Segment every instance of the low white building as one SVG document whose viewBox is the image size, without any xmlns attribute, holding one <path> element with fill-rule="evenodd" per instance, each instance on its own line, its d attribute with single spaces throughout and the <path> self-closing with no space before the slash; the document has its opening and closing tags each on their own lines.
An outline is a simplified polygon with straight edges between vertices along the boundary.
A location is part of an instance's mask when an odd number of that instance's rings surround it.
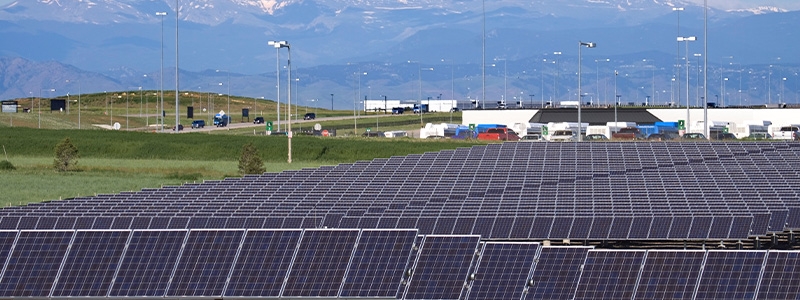
<svg viewBox="0 0 800 300">
<path fill-rule="evenodd" d="M 382 111 L 385 109 L 390 112 L 394 107 L 413 108 L 415 104 L 419 104 L 420 100 L 408 100 L 377 99 L 373 100 L 366 100 L 363 105 L 362 109 L 367 112 Z M 423 99 L 420 103 L 429 105 L 429 112 L 449 112 L 452 108 L 457 107 L 458 103 L 456 100 L 446 100 L 430 99 L 432 100 Z"/>
</svg>

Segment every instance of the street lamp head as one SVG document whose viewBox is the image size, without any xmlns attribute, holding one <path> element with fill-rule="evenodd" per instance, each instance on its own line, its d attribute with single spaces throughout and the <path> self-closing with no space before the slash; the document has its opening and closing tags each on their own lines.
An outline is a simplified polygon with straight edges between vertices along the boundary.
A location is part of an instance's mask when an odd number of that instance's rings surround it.
<svg viewBox="0 0 800 300">
<path fill-rule="evenodd" d="M 290 48 L 290 46 L 288 42 L 286 41 L 268 41 L 268 45 L 272 46 L 275 48 Z"/>
<path fill-rule="evenodd" d="M 559 51 L 552 53 L 555 55 L 560 55 L 563 53 Z"/>
<path fill-rule="evenodd" d="M 156 12 L 156 15 L 159 16 L 166 16 L 167 14 L 167 12 Z"/>
<path fill-rule="evenodd" d="M 684 8 L 682 7 L 673 7 L 672 10 L 675 11 L 684 11 Z"/>
<path fill-rule="evenodd" d="M 677 37 L 677 41 L 680 42 L 690 42 L 696 41 L 696 37 L 694 36 L 691 36 L 687 37 Z"/>
</svg>

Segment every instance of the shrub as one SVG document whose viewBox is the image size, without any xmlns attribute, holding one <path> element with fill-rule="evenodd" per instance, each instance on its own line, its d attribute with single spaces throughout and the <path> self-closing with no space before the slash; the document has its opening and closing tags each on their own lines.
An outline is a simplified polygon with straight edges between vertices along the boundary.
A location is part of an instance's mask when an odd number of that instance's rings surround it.
<svg viewBox="0 0 800 300">
<path fill-rule="evenodd" d="M 74 168 L 77 164 L 77 160 L 79 156 L 77 147 L 73 145 L 68 136 L 60 143 L 56 145 L 55 150 L 54 169 L 55 167 L 56 171 L 63 172 L 68 171 Z"/>
<path fill-rule="evenodd" d="M 240 156 L 238 168 L 240 173 L 243 175 L 248 174 L 261 174 L 266 171 L 263 165 L 263 161 L 258 154 L 257 148 L 251 143 L 248 143 L 243 146 L 241 156 Z"/>
<path fill-rule="evenodd" d="M 0 161 L 0 170 L 16 170 L 16 168 L 12 163 L 7 160 L 2 160 L 4 161 Z"/>
</svg>

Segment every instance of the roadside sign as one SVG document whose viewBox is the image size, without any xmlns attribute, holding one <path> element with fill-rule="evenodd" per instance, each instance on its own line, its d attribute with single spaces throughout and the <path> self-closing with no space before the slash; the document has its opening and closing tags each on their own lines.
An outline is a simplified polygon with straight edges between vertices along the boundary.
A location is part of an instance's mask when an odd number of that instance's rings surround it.
<svg viewBox="0 0 800 300">
<path fill-rule="evenodd" d="M 476 125 L 474 124 L 469 124 L 469 130 L 471 131 L 475 131 Z"/>
<path fill-rule="evenodd" d="M 371 132 L 371 128 L 367 128 L 366 130 L 367 132 Z"/>
<path fill-rule="evenodd" d="M 266 121 L 266 131 L 272 131 L 273 127 L 273 123 L 272 121 L 268 121 L 267 123 Z"/>
<path fill-rule="evenodd" d="M 549 131 L 548 126 L 542 126 L 542 135 L 545 136 L 549 135 Z"/>
<path fill-rule="evenodd" d="M 727 127 L 723 128 L 723 133 L 729 133 L 729 129 L 730 128 Z"/>
<path fill-rule="evenodd" d="M 678 128 L 679 130 L 684 129 L 685 129 L 685 120 L 678 120 Z"/>
</svg>

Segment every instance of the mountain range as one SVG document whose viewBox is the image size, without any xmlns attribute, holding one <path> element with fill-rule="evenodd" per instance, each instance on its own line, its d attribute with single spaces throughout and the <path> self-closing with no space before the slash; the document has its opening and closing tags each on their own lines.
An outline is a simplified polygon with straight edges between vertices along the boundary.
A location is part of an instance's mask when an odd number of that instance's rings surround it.
<svg viewBox="0 0 800 300">
<path fill-rule="evenodd" d="M 268 40 L 290 41 L 299 99 L 318 99 L 330 94 L 343 95 L 334 99 L 336 107 L 352 107 L 354 97 L 390 95 L 394 98 L 411 99 L 442 95 L 463 100 L 481 97 L 481 60 L 485 34 L 487 98 L 528 98 L 532 94 L 554 99 L 576 97 L 570 83 L 576 81 L 578 40 L 597 42 L 598 48 L 583 51 L 584 76 L 597 80 L 583 84 L 596 91 L 610 84 L 614 70 L 629 71 L 627 77 L 615 79 L 622 94 L 635 99 L 642 98 L 645 83 L 653 81 L 650 98 L 672 92 L 671 81 L 687 53 L 702 53 L 702 43 L 676 44 L 677 35 L 703 37 L 703 7 L 681 0 L 636 0 L 486 1 L 472 1 L 414 0 L 313 0 L 99 0 L 87 1 L 39 0 L 13 2 L 0 8 L 0 39 L 9 42 L 0 44 L 0 99 L 34 96 L 49 87 L 76 94 L 75 81 L 83 92 L 158 87 L 163 53 L 165 89 L 174 89 L 176 31 L 179 42 L 180 89 L 204 92 L 228 92 L 218 84 L 229 82 L 233 95 L 274 98 L 276 67 L 285 68 L 286 52 L 267 45 Z M 796 97 L 797 49 L 800 44 L 795 28 L 800 24 L 800 12 L 773 7 L 758 7 L 732 11 L 709 9 L 709 69 L 720 77 L 745 74 L 734 92 L 746 94 L 755 101 L 772 98 L 763 91 L 791 87 L 785 98 Z M 167 12 L 163 19 L 155 12 Z M 544 64 L 545 59 L 559 64 Z M 496 67 L 503 63 L 502 74 Z M 277 67 L 276 54 L 281 56 Z"/>
</svg>

